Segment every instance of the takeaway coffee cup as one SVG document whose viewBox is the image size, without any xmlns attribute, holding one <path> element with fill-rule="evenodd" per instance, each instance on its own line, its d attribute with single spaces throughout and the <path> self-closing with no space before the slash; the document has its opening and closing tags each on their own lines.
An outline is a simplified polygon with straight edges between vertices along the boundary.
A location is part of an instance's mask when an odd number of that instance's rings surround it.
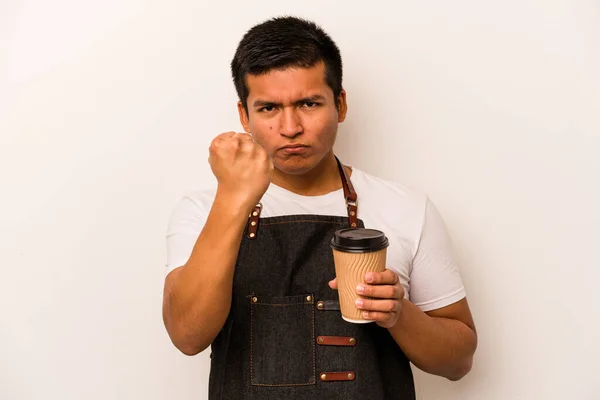
<svg viewBox="0 0 600 400">
<path fill-rule="evenodd" d="M 355 303 L 356 298 L 367 298 L 356 293 L 356 288 L 359 283 L 364 283 L 364 276 L 366 272 L 383 272 L 386 267 L 386 256 L 389 243 L 384 233 L 375 229 L 353 228 L 336 230 L 330 244 L 333 252 L 337 281 L 341 313 L 344 320 L 354 323 L 367 323 L 373 321 L 365 320 L 362 316 L 362 311 L 356 308 Z"/>
</svg>

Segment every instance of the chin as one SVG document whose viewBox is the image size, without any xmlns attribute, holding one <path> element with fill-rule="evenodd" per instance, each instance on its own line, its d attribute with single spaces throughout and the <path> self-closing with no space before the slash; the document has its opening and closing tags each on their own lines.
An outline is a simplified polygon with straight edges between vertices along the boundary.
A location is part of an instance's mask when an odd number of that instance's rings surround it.
<svg viewBox="0 0 600 400">
<path fill-rule="evenodd" d="M 291 175 L 302 175 L 310 171 L 318 165 L 318 162 L 315 162 L 309 158 L 301 158 L 292 157 L 282 160 L 274 160 L 274 167 L 280 171 L 286 174 Z"/>
</svg>

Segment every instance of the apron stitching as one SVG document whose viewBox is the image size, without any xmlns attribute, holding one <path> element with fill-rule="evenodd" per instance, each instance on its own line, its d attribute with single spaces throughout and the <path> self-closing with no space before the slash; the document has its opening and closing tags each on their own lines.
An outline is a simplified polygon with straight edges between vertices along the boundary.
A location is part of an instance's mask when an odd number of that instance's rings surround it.
<svg viewBox="0 0 600 400">
<path fill-rule="evenodd" d="M 253 327 L 253 308 L 251 303 L 250 306 L 250 375 L 251 385 L 253 385 L 253 365 L 252 360 L 253 352 L 252 341 L 253 335 L 252 331 Z"/>
<path fill-rule="evenodd" d="M 270 387 L 280 387 L 299 386 L 309 386 L 314 385 L 315 381 L 307 383 L 299 384 L 253 384 L 253 386 Z"/>
<path fill-rule="evenodd" d="M 259 303 L 250 304 L 250 358 L 249 356 L 250 364 L 250 376 L 251 386 L 274 387 L 297 386 L 308 386 L 316 384 L 316 360 L 315 347 L 314 340 L 311 340 L 313 353 L 313 374 L 312 379 L 309 383 L 289 384 L 259 384 L 253 382 L 253 362 L 252 364 L 253 356 L 253 309 L 254 309 L 253 305 L 282 306 L 289 306 L 306 305 L 304 304 L 279 304 Z M 315 333 L 315 316 L 314 307 L 311 307 L 312 316 L 311 320 L 312 324 L 312 336 L 314 339 Z"/>
<path fill-rule="evenodd" d="M 321 223 L 335 225 L 335 224 L 340 225 L 345 225 L 345 222 L 334 222 L 330 221 L 312 220 L 296 220 L 298 221 L 294 221 L 274 222 L 263 222 L 262 225 L 267 225 L 267 226 L 283 224 L 302 223 L 306 222 Z"/>
<path fill-rule="evenodd" d="M 312 383 L 316 385 L 316 357 L 315 340 L 314 342 L 315 334 L 315 309 L 314 304 L 312 307 L 311 305 L 312 317 L 312 339 L 313 359 L 313 376 Z"/>
</svg>

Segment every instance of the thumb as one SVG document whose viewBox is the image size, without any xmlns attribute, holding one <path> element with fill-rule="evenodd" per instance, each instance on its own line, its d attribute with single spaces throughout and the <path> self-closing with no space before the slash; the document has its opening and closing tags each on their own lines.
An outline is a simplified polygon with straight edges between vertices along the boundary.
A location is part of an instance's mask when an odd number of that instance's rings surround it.
<svg viewBox="0 0 600 400">
<path fill-rule="evenodd" d="M 337 278 L 332 279 L 334 280 L 329 281 L 329 287 L 334 290 L 337 290 L 338 288 L 337 282 Z"/>
</svg>

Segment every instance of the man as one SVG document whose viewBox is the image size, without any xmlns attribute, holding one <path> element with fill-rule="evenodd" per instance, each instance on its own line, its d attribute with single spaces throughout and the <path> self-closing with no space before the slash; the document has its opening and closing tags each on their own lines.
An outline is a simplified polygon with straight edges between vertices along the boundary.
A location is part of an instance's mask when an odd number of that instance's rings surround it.
<svg viewBox="0 0 600 400">
<path fill-rule="evenodd" d="M 332 152 L 339 123 L 343 122 L 347 113 L 346 93 L 342 87 L 342 60 L 337 46 L 324 31 L 309 21 L 287 17 L 273 19 L 253 27 L 241 40 L 231 65 L 238 98 L 239 119 L 246 133 L 227 132 L 216 137 L 211 144 L 209 162 L 218 183 L 216 190 L 200 191 L 184 198 L 171 217 L 168 235 L 168 274 L 165 280 L 163 318 L 168 332 L 177 349 L 190 356 L 212 347 L 209 399 L 415 399 L 414 386 L 409 361 L 424 371 L 457 381 L 470 370 L 477 339 L 465 293 L 442 219 L 427 197 L 340 163 Z M 328 243 L 336 230 L 356 225 L 382 230 L 390 240 L 386 270 L 381 273 L 367 273 L 356 291 L 369 299 L 357 302 L 365 318 L 375 322 L 355 325 L 341 319 L 332 253 Z"/>
</svg>

